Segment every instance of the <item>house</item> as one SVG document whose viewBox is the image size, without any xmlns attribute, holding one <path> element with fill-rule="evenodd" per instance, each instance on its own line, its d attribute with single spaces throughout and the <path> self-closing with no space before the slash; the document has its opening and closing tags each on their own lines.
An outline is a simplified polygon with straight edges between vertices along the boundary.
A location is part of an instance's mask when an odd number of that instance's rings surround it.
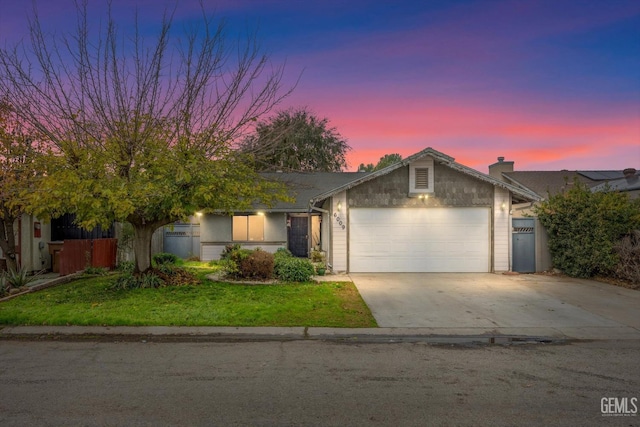
<svg viewBox="0 0 640 427">
<path fill-rule="evenodd" d="M 628 192 L 631 198 L 640 198 L 640 176 L 636 168 L 629 168 L 622 171 L 618 170 L 609 170 L 571 171 L 567 170 L 553 171 L 515 171 L 513 161 L 505 161 L 503 157 L 498 157 L 497 162 L 489 166 L 489 175 L 495 178 L 529 191 L 535 194 L 539 200 L 544 200 L 550 195 L 559 194 L 567 190 L 577 183 L 585 185 L 592 191 L 613 191 Z M 512 207 L 512 265 L 514 271 L 529 272 L 538 272 L 550 270 L 553 266 L 551 255 L 548 248 L 548 237 L 545 230 L 534 216 L 533 208 L 535 201 L 521 203 L 514 203 Z"/>
<path fill-rule="evenodd" d="M 307 256 L 311 247 L 325 251 L 333 272 L 479 272 L 508 271 L 511 267 L 511 222 L 510 211 L 512 203 L 528 203 L 540 200 L 538 195 L 527 189 L 490 176 L 455 162 L 453 158 L 430 147 L 395 164 L 371 173 L 282 173 L 264 174 L 268 178 L 285 183 L 296 198 L 296 203 L 281 203 L 271 208 L 261 207 L 229 216 L 221 214 L 205 214 L 200 219 L 200 256 L 203 261 L 218 259 L 227 244 L 238 243 L 247 248 L 260 248 L 272 252 L 284 246 L 298 256 Z"/>
<path fill-rule="evenodd" d="M 64 241 L 75 240 L 100 239 L 117 237 L 122 242 L 122 224 L 114 223 L 111 227 L 104 229 L 98 226 L 92 230 L 85 230 L 75 224 L 75 214 L 65 214 L 48 222 L 43 221 L 34 216 L 24 213 L 14 224 L 14 231 L 17 255 L 16 260 L 19 268 L 23 268 L 30 272 L 38 272 L 44 270 L 59 272 L 60 251 Z M 132 248 L 128 251 L 122 251 L 121 258 L 133 259 Z M 0 270 L 6 269 L 6 262 L 0 249 Z M 160 252 L 162 243 L 154 242 L 155 252 Z M 77 262 L 84 267 L 87 261 L 85 254 L 82 259 Z M 157 238 L 154 233 L 154 240 L 163 237 L 159 231 Z"/>
</svg>

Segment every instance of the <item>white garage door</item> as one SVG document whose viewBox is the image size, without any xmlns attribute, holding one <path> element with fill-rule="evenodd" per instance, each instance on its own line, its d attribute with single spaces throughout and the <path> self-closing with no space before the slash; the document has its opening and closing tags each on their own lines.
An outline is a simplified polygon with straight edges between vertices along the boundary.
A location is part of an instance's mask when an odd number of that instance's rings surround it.
<svg viewBox="0 0 640 427">
<path fill-rule="evenodd" d="M 432 208 L 384 209 L 352 208 L 349 212 L 349 271 L 354 272 L 488 272 L 490 264 L 489 237 L 490 208 Z"/>
</svg>

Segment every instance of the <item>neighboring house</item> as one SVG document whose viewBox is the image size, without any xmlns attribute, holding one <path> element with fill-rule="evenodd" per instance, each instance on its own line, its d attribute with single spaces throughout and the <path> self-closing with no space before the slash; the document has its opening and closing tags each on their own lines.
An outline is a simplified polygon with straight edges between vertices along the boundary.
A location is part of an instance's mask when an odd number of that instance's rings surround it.
<svg viewBox="0 0 640 427">
<path fill-rule="evenodd" d="M 89 231 L 74 225 L 74 214 L 66 214 L 47 223 L 33 216 L 25 214 L 14 224 L 14 231 L 16 238 L 18 256 L 17 257 L 18 266 L 32 272 L 47 270 L 58 272 L 59 252 L 65 240 L 108 238 L 116 237 L 122 240 L 122 228 L 117 223 L 106 229 L 98 227 Z M 159 230 L 154 236 L 153 253 L 160 252 L 162 247 L 162 234 Z M 125 248 L 120 259 L 133 259 L 132 248 L 128 252 Z M 3 255 L 0 249 L 0 267 L 4 267 Z"/>
<path fill-rule="evenodd" d="M 495 178 L 535 193 L 540 200 L 547 199 L 549 195 L 559 194 L 571 188 L 576 182 L 585 185 L 592 191 L 613 191 L 628 192 L 631 198 L 640 198 L 640 175 L 634 167 L 622 170 L 571 171 L 567 170 L 555 171 L 514 171 L 514 161 L 505 161 L 503 157 L 498 157 L 498 162 L 489 166 L 489 175 Z M 532 224 L 535 240 L 534 249 L 523 249 L 522 256 L 525 260 L 531 258 L 527 253 L 534 252 L 534 269 L 530 266 L 523 268 L 522 271 L 546 271 L 552 268 L 552 261 L 548 246 L 548 237 L 545 230 L 533 215 L 533 209 L 535 202 L 513 204 L 511 213 L 513 218 L 512 232 L 514 236 L 512 245 L 514 265 L 518 265 L 518 245 L 528 237 L 524 235 L 516 235 L 521 232 L 526 233 L 529 228 L 527 222 Z"/>
<path fill-rule="evenodd" d="M 384 169 L 370 173 L 272 173 L 264 176 L 285 183 L 296 198 L 296 203 L 281 203 L 271 208 L 262 207 L 228 216 L 220 214 L 205 214 L 200 219 L 200 256 L 203 261 L 218 259 L 225 246 L 234 243 L 250 248 L 258 247 L 271 252 L 285 246 L 296 255 L 305 257 L 313 247 L 323 250 L 334 272 L 479 272 L 508 271 L 511 267 L 511 204 L 538 201 L 540 197 L 529 190 L 500 180 L 455 162 L 453 158 L 429 147 L 420 152 Z"/>
</svg>

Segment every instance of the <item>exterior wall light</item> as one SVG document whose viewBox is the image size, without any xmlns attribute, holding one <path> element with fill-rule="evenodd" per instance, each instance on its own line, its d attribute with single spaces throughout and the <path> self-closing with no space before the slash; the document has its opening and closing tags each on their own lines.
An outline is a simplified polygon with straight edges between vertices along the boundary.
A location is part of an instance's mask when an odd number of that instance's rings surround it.
<svg viewBox="0 0 640 427">
<path fill-rule="evenodd" d="M 342 208 L 342 206 L 341 202 L 338 202 L 337 207 L 337 211 L 340 212 Z"/>
<path fill-rule="evenodd" d="M 505 211 L 506 207 L 506 203 L 503 202 L 501 205 L 501 210 L 504 211 Z"/>
</svg>

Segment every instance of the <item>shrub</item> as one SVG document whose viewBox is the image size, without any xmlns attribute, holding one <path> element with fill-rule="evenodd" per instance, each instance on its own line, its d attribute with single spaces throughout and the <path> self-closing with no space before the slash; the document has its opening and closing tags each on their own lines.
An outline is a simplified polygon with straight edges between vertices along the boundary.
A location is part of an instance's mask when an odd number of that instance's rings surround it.
<svg viewBox="0 0 640 427">
<path fill-rule="evenodd" d="M 593 193 L 585 186 L 577 182 L 566 192 L 551 196 L 533 210 L 549 234 L 549 244 L 554 266 L 571 276 L 588 278 L 599 274 L 608 275 L 614 271 L 618 262 L 618 255 L 614 250 L 614 246 L 619 239 L 633 230 L 640 228 L 640 202 L 630 200 L 627 194 L 609 191 Z"/>
<path fill-rule="evenodd" d="M 274 255 L 274 258 L 277 259 L 285 258 L 289 258 L 293 257 L 292 253 L 286 248 L 282 247 L 277 249 Z"/>
<path fill-rule="evenodd" d="M 117 270 L 123 272 L 132 274 L 135 268 L 135 263 L 132 261 L 121 261 L 117 266 Z"/>
<path fill-rule="evenodd" d="M 275 264 L 275 273 L 278 278 L 283 281 L 304 282 L 310 280 L 314 273 L 314 267 L 308 259 L 288 257 L 286 258 L 278 259 Z"/>
<path fill-rule="evenodd" d="M 6 275 L 2 272 L 0 275 L 0 298 L 4 297 L 5 296 L 9 293 L 9 287 L 8 283 L 6 279 Z"/>
<path fill-rule="evenodd" d="M 24 267 L 16 271 L 10 270 L 5 273 L 6 280 L 6 284 L 11 288 L 20 288 L 26 285 L 34 280 L 36 276 L 29 276 L 27 269 Z"/>
<path fill-rule="evenodd" d="M 90 266 L 85 269 L 84 272 L 85 275 L 94 275 L 99 276 L 108 274 L 108 269 L 107 269 L 103 267 L 96 267 Z"/>
<path fill-rule="evenodd" d="M 619 260 L 614 272 L 615 276 L 619 278 L 630 282 L 636 285 L 640 285 L 640 230 L 635 230 L 620 240 L 615 246 L 615 250 Z"/>
<path fill-rule="evenodd" d="M 221 254 L 220 259 L 223 260 L 228 259 L 231 255 L 232 253 L 237 251 L 241 249 L 241 245 L 239 244 L 229 244 L 231 245 L 226 245 L 224 249 Z"/>
<path fill-rule="evenodd" d="M 324 263 L 325 259 L 325 254 L 321 251 L 313 250 L 311 251 L 311 255 L 310 257 L 312 262 L 317 263 Z"/>
<path fill-rule="evenodd" d="M 156 265 L 169 264 L 176 264 L 178 260 L 178 258 L 176 255 L 168 253 L 158 253 L 153 256 L 153 261 Z"/>
<path fill-rule="evenodd" d="M 125 290 L 149 288 L 158 288 L 164 285 L 164 281 L 153 272 L 148 272 L 141 275 L 137 275 L 126 273 L 116 279 L 115 283 L 109 288 L 113 290 Z"/>
<path fill-rule="evenodd" d="M 262 250 L 255 250 L 246 257 L 242 259 L 239 265 L 239 271 L 240 277 L 247 278 L 264 279 L 268 279 L 273 276 L 274 268 L 274 255 Z"/>
</svg>

